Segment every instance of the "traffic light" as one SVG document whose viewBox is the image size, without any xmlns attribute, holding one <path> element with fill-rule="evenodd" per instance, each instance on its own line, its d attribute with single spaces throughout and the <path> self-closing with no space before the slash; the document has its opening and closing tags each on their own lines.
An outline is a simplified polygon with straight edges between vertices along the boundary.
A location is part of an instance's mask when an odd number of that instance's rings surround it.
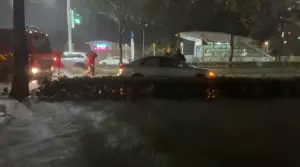
<svg viewBox="0 0 300 167">
<path fill-rule="evenodd" d="M 75 21 L 74 23 L 75 17 L 74 11 L 75 10 L 71 9 L 71 16 L 72 24 L 72 28 L 75 28 Z"/>
<path fill-rule="evenodd" d="M 82 21 L 82 16 L 80 16 L 80 15 L 76 13 L 75 16 L 75 24 L 76 24 L 80 25 Z"/>
<path fill-rule="evenodd" d="M 72 23 L 72 28 L 75 28 L 76 23 L 78 25 L 82 24 L 82 16 L 77 13 L 76 14 L 76 10 L 75 12 L 72 8 L 71 11 L 71 15 L 72 19 L 71 17 Z"/>
</svg>

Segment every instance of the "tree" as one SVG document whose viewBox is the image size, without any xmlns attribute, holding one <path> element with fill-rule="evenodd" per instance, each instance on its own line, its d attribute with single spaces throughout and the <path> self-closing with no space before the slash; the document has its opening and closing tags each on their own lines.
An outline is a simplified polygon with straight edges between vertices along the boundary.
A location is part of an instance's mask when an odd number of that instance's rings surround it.
<svg viewBox="0 0 300 167">
<path fill-rule="evenodd" d="M 126 30 L 130 29 L 133 25 L 134 24 L 141 24 L 145 19 L 145 18 L 142 12 L 142 8 L 144 1 L 142 0 L 137 0 L 139 1 L 133 0 L 89 0 L 89 3 L 91 7 L 91 9 L 99 13 L 100 14 L 104 15 L 115 21 L 119 26 L 119 39 L 120 59 L 120 63 L 121 65 L 123 59 L 122 48 L 123 36 Z"/>
<path fill-rule="evenodd" d="M 164 28 L 166 32 L 170 32 L 171 37 L 172 36 L 179 31 L 204 31 L 223 32 L 231 34 L 230 44 L 231 46 L 231 53 L 228 60 L 231 61 L 233 56 L 233 52 L 234 36 L 238 35 L 243 36 L 250 36 L 259 40 L 264 40 L 273 35 L 276 29 L 276 19 L 272 15 L 272 10 L 270 2 L 267 0 L 256 0 L 252 1 L 246 0 L 148 0 L 144 9 L 146 15 L 150 20 L 163 26 L 160 29 Z"/>
<path fill-rule="evenodd" d="M 268 0 L 255 0 L 251 1 L 247 0 L 224 0 L 223 2 L 230 11 L 237 13 L 240 15 L 239 20 L 248 30 L 249 32 L 248 36 L 249 36 L 255 39 L 263 41 L 271 37 L 275 32 L 277 28 L 277 24 L 279 20 L 276 15 L 273 15 L 274 12 L 270 1 Z"/>
<path fill-rule="evenodd" d="M 247 30 L 240 22 L 240 16 L 238 12 L 232 11 L 221 1 L 215 0 L 195 0 L 191 1 L 187 0 L 169 0 L 165 1 L 161 0 L 149 0 L 145 12 L 148 17 L 163 25 L 164 28 L 171 33 L 172 37 L 179 29 L 181 32 L 186 31 L 204 31 L 223 32 L 231 34 L 231 46 L 233 46 L 234 39 L 234 35 L 243 35 L 248 34 Z M 232 60 L 233 52 L 232 52 L 229 60 Z M 157 12 L 152 12 L 155 10 Z"/>
<path fill-rule="evenodd" d="M 147 0 L 143 8 L 143 10 L 148 20 L 152 23 L 152 27 L 156 27 L 158 31 L 163 32 L 162 36 L 168 36 L 172 39 L 176 33 L 177 34 L 186 30 L 187 29 L 186 27 L 190 10 L 192 6 L 193 5 L 192 0 Z M 177 48 L 179 44 L 179 40 L 180 36 L 178 36 L 176 46 Z"/>
<path fill-rule="evenodd" d="M 215 24 L 212 26 L 217 28 L 213 30 L 217 30 L 219 32 L 224 32 L 230 34 L 230 38 L 229 42 L 230 46 L 230 54 L 228 58 L 229 63 L 231 63 L 233 59 L 234 53 L 234 45 L 235 41 L 234 40 L 236 35 L 241 36 L 247 36 L 249 32 L 249 31 L 246 26 L 241 23 L 240 19 L 242 15 L 241 13 L 232 10 L 225 5 L 227 5 L 226 0 L 224 4 L 220 1 L 219 0 L 217 4 L 218 12 L 217 10 L 218 16 L 215 20 L 215 22 L 218 24 Z"/>
<path fill-rule="evenodd" d="M 245 0 L 222 0 L 224 1 L 219 1 L 224 4 L 228 11 L 235 14 L 238 18 L 236 21 L 240 22 L 244 27 L 247 31 L 246 35 L 258 40 L 263 41 L 269 38 L 275 34 L 276 28 L 276 20 L 272 15 L 272 11 L 273 13 L 271 6 L 270 1 L 266 0 L 255 0 L 251 1 Z M 235 32 L 231 32 L 231 36 L 230 45 L 231 50 L 229 58 L 229 62 L 231 62 L 233 57 L 233 53 L 234 49 L 233 50 L 234 37 L 232 33 L 234 33 Z"/>
<path fill-rule="evenodd" d="M 25 33 L 25 11 L 24 0 L 14 0 L 13 5 L 13 13 L 14 41 L 14 68 L 13 79 L 11 89 L 10 96 L 18 100 L 23 100 L 27 97 L 29 96 L 29 87 L 28 82 L 29 84 L 28 69 L 28 51 L 26 38 Z"/>
</svg>

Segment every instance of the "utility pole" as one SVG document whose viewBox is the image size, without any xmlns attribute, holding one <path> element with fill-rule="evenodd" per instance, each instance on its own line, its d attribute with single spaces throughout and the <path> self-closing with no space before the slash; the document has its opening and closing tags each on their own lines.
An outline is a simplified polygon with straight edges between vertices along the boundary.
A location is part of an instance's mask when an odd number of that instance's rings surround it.
<svg viewBox="0 0 300 167">
<path fill-rule="evenodd" d="M 144 28 L 142 32 L 143 34 L 143 38 L 142 36 L 143 40 L 142 43 L 143 41 L 142 52 L 142 57 L 146 56 L 145 55 L 145 30 Z"/>
<path fill-rule="evenodd" d="M 70 0 L 67 0 L 67 8 L 66 10 L 67 14 L 67 18 L 68 34 L 68 50 L 69 52 L 73 52 L 73 47 L 72 32 L 72 19 L 71 14 L 72 12 Z"/>
<path fill-rule="evenodd" d="M 145 55 L 145 30 L 148 26 L 147 22 L 145 25 L 144 23 L 142 34 L 143 38 L 143 42 L 142 53 L 143 58 Z"/>
<path fill-rule="evenodd" d="M 17 100 L 22 100 L 26 99 L 29 95 L 29 79 L 28 58 L 28 47 L 26 38 L 25 33 L 25 5 L 24 0 L 14 0 L 13 3 L 13 13 L 14 45 L 14 70 L 12 84 L 10 94 L 11 97 Z"/>
<path fill-rule="evenodd" d="M 119 21 L 118 24 L 119 38 L 119 48 L 120 52 L 119 63 L 120 65 L 123 64 L 123 52 L 122 41 L 122 37 L 123 33 L 121 29 L 121 21 Z"/>
</svg>

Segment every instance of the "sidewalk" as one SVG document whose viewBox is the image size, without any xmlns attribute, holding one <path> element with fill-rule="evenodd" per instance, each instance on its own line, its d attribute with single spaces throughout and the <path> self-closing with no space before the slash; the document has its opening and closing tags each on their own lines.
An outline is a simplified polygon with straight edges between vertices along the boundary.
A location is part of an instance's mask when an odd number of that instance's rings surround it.
<svg viewBox="0 0 300 167">
<path fill-rule="evenodd" d="M 32 119 L 32 115 L 30 110 L 25 106 L 26 102 L 24 103 L 18 102 L 17 100 L 11 99 L 6 96 L 2 96 L 1 94 L 0 99 L 0 126 L 4 118 L 14 119 L 18 118 L 27 119 Z"/>
</svg>

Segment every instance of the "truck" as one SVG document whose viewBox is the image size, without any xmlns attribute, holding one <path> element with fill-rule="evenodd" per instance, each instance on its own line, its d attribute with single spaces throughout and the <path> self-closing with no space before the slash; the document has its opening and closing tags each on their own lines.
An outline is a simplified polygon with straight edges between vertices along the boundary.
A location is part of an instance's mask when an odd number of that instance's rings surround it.
<svg viewBox="0 0 300 167">
<path fill-rule="evenodd" d="M 25 32 L 28 46 L 29 62 L 29 76 L 30 80 L 39 80 L 45 78 L 51 78 L 53 73 L 53 62 L 55 58 L 55 54 L 52 51 L 49 39 L 47 34 L 42 32 L 38 29 L 33 27 L 26 27 Z M 0 82 L 9 79 L 13 75 L 14 69 L 14 53 L 13 48 L 14 38 L 13 29 L 0 29 Z"/>
</svg>

